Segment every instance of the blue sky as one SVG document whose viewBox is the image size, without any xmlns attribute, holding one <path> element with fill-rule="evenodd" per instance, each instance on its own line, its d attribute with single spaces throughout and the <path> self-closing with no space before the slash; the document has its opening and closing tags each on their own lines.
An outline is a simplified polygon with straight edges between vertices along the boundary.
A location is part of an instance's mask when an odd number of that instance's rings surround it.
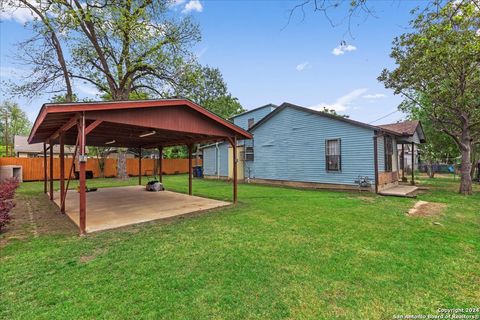
<svg viewBox="0 0 480 320">
<path fill-rule="evenodd" d="M 340 113 L 349 115 L 353 119 L 369 123 L 396 110 L 401 98 L 386 90 L 376 79 L 382 69 L 394 67 L 389 55 L 393 38 L 408 30 L 409 12 L 416 4 L 415 2 L 385 1 L 371 1 L 370 5 L 376 15 L 364 21 L 365 16 L 354 19 L 351 26 L 352 35 L 348 34 L 346 22 L 333 28 L 322 14 L 306 7 L 304 20 L 298 10 L 287 26 L 290 10 L 299 1 L 226 1 L 178 0 L 178 5 L 172 9 L 179 15 L 191 15 L 200 25 L 203 39 L 194 49 L 201 63 L 221 70 L 232 94 L 238 98 L 244 108 L 250 109 L 269 103 L 280 104 L 285 101 L 307 107 L 318 108 L 325 106 L 336 109 Z M 0 26 L 0 71 L 2 82 L 29 68 L 19 65 L 14 60 L 16 52 L 14 43 L 29 36 L 21 22 L 29 18 L 26 12 L 18 12 L 11 14 L 2 14 Z M 30 100 L 15 98 L 27 113 L 30 119 L 34 120 L 42 103 L 47 100 L 48 95 Z M 79 83 L 76 87 L 81 96 L 94 97 L 95 90 Z M 373 124 L 394 122 L 405 117 L 399 111 Z M 340 22 L 346 11 L 340 8 L 332 14 L 333 21 Z M 0 100 L 8 98 L 5 87 L 1 87 Z M 347 45 L 340 46 L 342 39 Z"/>
</svg>

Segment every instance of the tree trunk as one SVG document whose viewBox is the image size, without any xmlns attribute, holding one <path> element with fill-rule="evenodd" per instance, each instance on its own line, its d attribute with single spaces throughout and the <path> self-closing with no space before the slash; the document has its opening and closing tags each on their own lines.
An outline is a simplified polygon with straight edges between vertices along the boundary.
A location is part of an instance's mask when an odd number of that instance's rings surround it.
<svg viewBox="0 0 480 320">
<path fill-rule="evenodd" d="M 127 179 L 128 177 L 126 167 L 126 152 L 122 150 L 118 150 L 117 166 L 117 177 L 121 179 Z"/>
<path fill-rule="evenodd" d="M 433 166 L 432 161 L 428 161 L 427 166 L 427 170 L 429 178 L 434 178 L 435 174 L 434 169 L 433 171 Z"/>
<path fill-rule="evenodd" d="M 476 145 L 472 145 L 471 156 L 471 161 L 472 165 L 471 170 L 471 175 L 472 179 L 476 179 L 476 178 L 479 174 L 478 172 L 476 175 L 477 166 L 478 166 L 477 164 L 480 159 L 478 156 L 479 154 L 477 150 L 478 146 Z"/>
<path fill-rule="evenodd" d="M 472 166 L 471 159 L 471 143 L 469 138 L 467 139 L 464 138 L 462 142 L 461 153 L 461 177 L 459 193 L 466 195 L 472 195 L 472 183 L 471 170 Z"/>
</svg>

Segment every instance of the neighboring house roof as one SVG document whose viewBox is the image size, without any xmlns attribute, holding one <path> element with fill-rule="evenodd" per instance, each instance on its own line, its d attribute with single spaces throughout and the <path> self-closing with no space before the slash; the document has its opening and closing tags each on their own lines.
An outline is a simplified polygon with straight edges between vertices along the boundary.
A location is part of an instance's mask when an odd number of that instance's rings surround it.
<svg viewBox="0 0 480 320">
<path fill-rule="evenodd" d="M 341 116 L 335 115 L 321 111 L 314 110 L 309 108 L 303 107 L 289 103 L 284 103 L 278 107 L 251 127 L 249 131 L 253 131 L 254 130 L 266 122 L 284 109 L 287 108 L 291 108 L 329 118 L 348 123 L 353 125 L 370 129 L 375 130 L 382 131 L 394 135 L 401 135 L 394 131 L 390 130 L 371 125 L 357 121 L 346 118 Z"/>
<path fill-rule="evenodd" d="M 228 119 L 233 119 L 237 117 L 242 116 L 251 112 L 256 111 L 260 109 L 267 108 L 267 107 L 276 109 L 279 106 L 272 104 L 268 104 L 249 110 L 248 110 L 244 112 L 231 117 Z"/>
<path fill-rule="evenodd" d="M 420 140 L 422 143 L 425 142 L 425 138 L 422 126 L 421 125 L 420 121 L 416 120 L 412 120 L 408 121 L 405 121 L 396 123 L 381 125 L 378 127 L 396 132 L 400 135 L 405 136 L 413 136 L 416 131 L 419 135 Z"/>
<path fill-rule="evenodd" d="M 37 153 L 35 154 L 43 153 L 43 143 L 28 144 L 28 138 L 27 136 L 23 136 L 15 135 L 14 138 L 14 149 L 16 153 Z M 73 154 L 74 152 L 74 147 L 72 146 L 65 146 L 65 153 L 68 154 Z M 53 149 L 54 154 L 59 154 L 60 152 L 60 147 L 59 145 L 55 145 Z"/>
</svg>

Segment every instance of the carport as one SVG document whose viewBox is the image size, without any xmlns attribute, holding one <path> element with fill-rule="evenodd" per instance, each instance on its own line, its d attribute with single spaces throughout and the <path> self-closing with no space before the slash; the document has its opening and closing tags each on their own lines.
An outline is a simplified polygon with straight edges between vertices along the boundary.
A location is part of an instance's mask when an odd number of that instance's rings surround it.
<svg viewBox="0 0 480 320">
<path fill-rule="evenodd" d="M 60 144 L 60 192 L 56 199 L 62 213 L 66 213 L 66 203 L 73 200 L 71 193 L 67 198 L 69 181 L 73 171 L 73 162 L 67 173 L 67 180 L 65 174 L 64 155 L 64 145 L 75 145 L 75 156 L 78 160 L 79 174 L 78 211 L 78 219 L 71 219 L 78 224 L 81 234 L 86 233 L 87 207 L 87 199 L 85 175 L 87 157 L 84 146 L 117 147 L 145 149 L 159 148 L 158 176 L 162 181 L 162 156 L 164 147 L 178 145 L 187 145 L 191 165 L 193 145 L 197 143 L 228 141 L 234 150 L 233 167 L 233 203 L 237 203 L 237 164 L 238 160 L 236 156 L 237 140 L 252 139 L 251 134 L 189 100 L 183 99 L 164 99 L 160 100 L 152 100 L 43 104 L 29 136 L 28 143 L 44 143 L 44 192 L 49 194 L 50 200 L 54 202 L 53 175 L 53 145 Z M 99 201 L 109 201 L 108 205 L 115 210 L 116 204 L 113 187 L 109 196 Z M 151 206 L 152 199 L 145 205 L 141 200 L 130 204 L 130 208 L 138 208 L 141 212 L 143 205 Z M 192 197 L 192 168 L 189 164 L 188 183 L 188 194 Z M 179 214 L 184 214 L 204 209 L 204 205 L 193 205 L 191 210 L 181 210 Z M 174 216 L 165 212 L 151 216 L 150 220 Z M 139 185 L 142 185 L 141 157 L 139 157 Z M 184 206 L 186 199 L 177 199 L 178 207 Z M 144 196 L 142 189 L 130 190 Z M 173 208 L 167 206 L 162 209 L 173 212 Z M 70 206 L 71 210 L 77 210 L 76 206 Z M 133 219 L 131 223 L 137 223 L 138 219 Z M 225 204 L 218 202 L 218 207 Z"/>
</svg>

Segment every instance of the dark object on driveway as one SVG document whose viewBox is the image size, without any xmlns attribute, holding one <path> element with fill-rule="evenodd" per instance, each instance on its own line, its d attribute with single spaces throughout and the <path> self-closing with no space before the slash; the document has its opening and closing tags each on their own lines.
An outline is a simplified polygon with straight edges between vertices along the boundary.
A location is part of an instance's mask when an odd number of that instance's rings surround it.
<svg viewBox="0 0 480 320">
<path fill-rule="evenodd" d="M 146 189 L 148 191 L 154 191 L 152 192 L 160 191 L 164 191 L 165 189 L 163 185 L 163 184 L 158 181 L 154 180 L 147 182 Z"/>
</svg>

